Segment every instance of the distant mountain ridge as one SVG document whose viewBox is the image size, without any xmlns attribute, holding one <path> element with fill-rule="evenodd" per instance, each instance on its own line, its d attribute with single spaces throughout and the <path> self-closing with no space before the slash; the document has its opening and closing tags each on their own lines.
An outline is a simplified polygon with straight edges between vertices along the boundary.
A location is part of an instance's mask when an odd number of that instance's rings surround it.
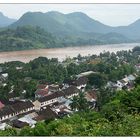
<svg viewBox="0 0 140 140">
<path fill-rule="evenodd" d="M 94 33 L 107 34 L 111 32 L 122 34 L 124 36 L 125 36 L 130 39 L 140 39 L 140 20 L 138 20 L 135 22 L 127 26 L 112 27 L 104 24 L 91 18 L 87 15 L 81 12 L 75 12 L 67 14 L 64 14 L 56 11 L 52 11 L 50 12 L 45 13 L 39 12 L 28 12 L 23 15 L 19 20 L 11 25 L 11 27 L 14 27 L 28 25 L 39 26 L 42 28 L 43 28 L 49 32 L 53 33 L 60 36 L 67 35 L 76 34 L 81 32 L 82 33 Z"/>
<path fill-rule="evenodd" d="M 39 12 L 28 12 L 24 14 L 21 18 L 3 29 L 1 27 L 0 36 L 0 51 L 23 50 L 29 49 L 48 48 L 58 47 L 77 46 L 96 45 L 107 44 L 130 43 L 136 42 L 140 42 L 140 34 L 139 30 L 140 24 L 140 19 L 135 22 L 127 26 L 112 27 L 104 24 L 91 18 L 85 14 L 81 12 L 77 12 L 66 14 L 61 13 L 56 11 L 52 11 L 50 12 L 45 13 Z"/>
<path fill-rule="evenodd" d="M 5 27 L 15 22 L 17 20 L 9 18 L 5 16 L 4 16 L 2 12 L 0 12 L 0 27 Z"/>
</svg>

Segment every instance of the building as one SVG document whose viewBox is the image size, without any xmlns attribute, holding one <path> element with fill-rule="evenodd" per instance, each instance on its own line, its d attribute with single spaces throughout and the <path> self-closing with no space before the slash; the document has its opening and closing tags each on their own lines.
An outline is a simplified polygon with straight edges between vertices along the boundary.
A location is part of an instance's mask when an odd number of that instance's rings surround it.
<svg viewBox="0 0 140 140">
<path fill-rule="evenodd" d="M 38 112 L 38 116 L 34 119 L 37 121 L 51 120 L 52 120 L 58 117 L 56 113 L 55 112 L 51 110 L 51 108 L 47 106 L 45 109 L 41 108 L 42 109 Z"/>
<path fill-rule="evenodd" d="M 48 89 L 49 87 L 49 92 L 56 92 L 60 90 L 59 85 L 51 84 L 53 85 L 49 85 L 49 86 Z"/>
<path fill-rule="evenodd" d="M 18 102 L 14 104 L 10 105 L 8 105 L 4 107 L 1 109 L 0 110 L 0 121 L 3 121 L 19 115 L 29 112 L 33 110 L 34 110 L 34 106 L 30 101 L 27 101 L 23 102 Z"/>
<path fill-rule="evenodd" d="M 78 96 L 80 91 L 76 86 L 71 86 L 67 88 L 63 90 L 62 90 L 64 94 L 64 97 L 68 98 L 72 98 L 74 96 Z"/>
<path fill-rule="evenodd" d="M 86 72 L 81 73 L 75 76 L 78 78 L 83 77 L 93 74 L 98 72 L 88 71 Z"/>
<path fill-rule="evenodd" d="M 84 91 L 85 86 L 86 87 L 88 80 L 88 78 L 84 77 L 80 77 L 74 81 L 73 84 L 75 86 L 80 90 Z"/>
<path fill-rule="evenodd" d="M 64 90 L 65 89 L 71 86 L 75 86 L 80 90 L 84 91 L 85 86 L 86 87 L 88 80 L 88 78 L 84 77 L 80 77 L 75 80 L 65 80 L 64 83 L 64 88 L 65 86 Z"/>
<path fill-rule="evenodd" d="M 52 104 L 58 101 L 58 98 L 64 96 L 64 93 L 61 91 L 60 91 L 50 94 L 47 96 L 40 98 L 33 103 L 35 107 L 36 110 L 40 110 L 41 108 L 42 107 Z"/>
<path fill-rule="evenodd" d="M 37 89 L 35 92 L 35 98 L 41 98 L 47 96 L 49 92 L 49 91 L 48 87 L 47 89 Z"/>
</svg>

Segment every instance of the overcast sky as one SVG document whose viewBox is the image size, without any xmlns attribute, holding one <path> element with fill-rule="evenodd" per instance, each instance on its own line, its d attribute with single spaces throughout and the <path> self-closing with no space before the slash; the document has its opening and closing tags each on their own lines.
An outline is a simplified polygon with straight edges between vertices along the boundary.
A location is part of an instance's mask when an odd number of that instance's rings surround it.
<svg viewBox="0 0 140 140">
<path fill-rule="evenodd" d="M 130 24 L 138 19 L 140 19 L 140 4 L 0 4 L 0 11 L 6 16 L 17 19 L 21 17 L 25 12 L 30 11 L 34 12 L 35 11 L 47 12 L 50 11 L 58 11 L 64 13 L 69 13 L 77 11 L 79 12 L 83 12 L 85 13 L 92 18 L 101 22 L 108 25 L 115 26 L 126 25 Z"/>
</svg>

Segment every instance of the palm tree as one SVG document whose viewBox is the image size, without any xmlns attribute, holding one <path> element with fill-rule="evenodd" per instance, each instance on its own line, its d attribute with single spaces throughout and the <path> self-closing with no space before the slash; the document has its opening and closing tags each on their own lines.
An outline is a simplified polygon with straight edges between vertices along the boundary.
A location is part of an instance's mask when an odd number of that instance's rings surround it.
<svg viewBox="0 0 140 140">
<path fill-rule="evenodd" d="M 75 96 L 71 99 L 72 103 L 70 105 L 71 109 L 75 111 L 76 111 L 76 110 L 78 106 L 78 98 L 79 97 Z"/>
<path fill-rule="evenodd" d="M 89 107 L 87 100 L 86 101 L 85 96 L 83 92 L 81 92 L 79 93 L 78 102 L 78 110 L 81 111 L 87 111 Z"/>
<path fill-rule="evenodd" d="M 86 101 L 85 96 L 83 92 L 81 92 L 80 91 L 79 96 L 74 96 L 72 100 L 71 99 L 72 103 L 70 105 L 72 110 L 77 111 L 75 110 L 82 111 L 87 111 L 89 107 L 87 100 Z"/>
</svg>

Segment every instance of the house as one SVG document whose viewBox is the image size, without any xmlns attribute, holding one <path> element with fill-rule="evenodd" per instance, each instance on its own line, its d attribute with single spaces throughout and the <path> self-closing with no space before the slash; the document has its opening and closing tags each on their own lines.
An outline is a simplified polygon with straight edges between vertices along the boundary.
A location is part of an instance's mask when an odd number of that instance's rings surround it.
<svg viewBox="0 0 140 140">
<path fill-rule="evenodd" d="M 133 81 L 137 78 L 133 75 L 129 75 L 127 78 L 130 80 L 128 81 Z"/>
<path fill-rule="evenodd" d="M 92 101 L 97 101 L 97 95 L 95 90 L 90 90 L 92 91 L 88 91 L 85 95 L 85 99 L 86 97 L 87 101 L 94 102 Z"/>
<path fill-rule="evenodd" d="M 63 82 L 63 89 L 65 89 L 69 87 L 71 85 L 73 85 L 74 80 L 69 79 L 65 79 Z"/>
<path fill-rule="evenodd" d="M 19 120 L 13 120 L 12 122 L 12 126 L 16 128 L 22 128 L 26 126 L 30 126 L 29 125 L 27 122 L 23 122 Z"/>
<path fill-rule="evenodd" d="M 48 84 L 41 84 L 37 86 L 37 89 L 48 89 Z"/>
<path fill-rule="evenodd" d="M 0 121 L 3 121 L 19 115 L 29 112 L 33 110 L 34 110 L 34 106 L 30 101 L 27 101 L 23 102 L 18 102 L 14 104 L 10 105 L 8 105 L 4 107 L 1 109 L 0 110 Z"/>
<path fill-rule="evenodd" d="M 80 90 L 75 86 L 71 86 L 67 88 L 63 90 L 62 90 L 64 94 L 64 97 L 69 98 L 73 98 L 71 97 L 79 95 Z"/>
<path fill-rule="evenodd" d="M 42 107 L 38 114 L 38 116 L 34 119 L 37 121 L 51 120 L 52 120 L 58 117 L 58 116 L 55 112 L 51 110 L 51 108 L 47 106 L 44 110 Z"/>
<path fill-rule="evenodd" d="M 30 124 L 28 125 L 32 127 L 32 128 L 36 126 L 34 125 L 38 122 L 32 119 L 32 118 L 28 116 L 25 116 L 19 119 L 18 120 L 25 123 Z"/>
<path fill-rule="evenodd" d="M 124 87 L 127 83 L 126 82 L 122 80 L 118 80 L 116 84 L 116 86 L 117 90 L 121 90 L 123 86 Z"/>
<path fill-rule="evenodd" d="M 49 91 L 48 86 L 49 88 L 48 84 L 41 84 L 37 86 L 37 90 L 35 92 L 35 98 L 39 98 L 44 97 L 48 95 Z"/>
<path fill-rule="evenodd" d="M 81 73 L 75 76 L 78 78 L 83 77 L 93 74 L 98 72 L 88 71 L 86 72 Z"/>
<path fill-rule="evenodd" d="M 85 97 L 89 103 L 90 107 L 94 109 L 96 105 L 97 101 L 97 94 L 95 90 L 90 90 L 92 91 L 88 91 L 85 95 Z"/>
<path fill-rule="evenodd" d="M 35 92 L 35 98 L 39 98 L 47 96 L 49 92 L 49 91 L 48 87 L 47 89 L 37 89 Z"/>
<path fill-rule="evenodd" d="M 35 110 L 40 110 L 40 108 L 54 103 L 58 101 L 58 98 L 64 96 L 64 93 L 61 91 L 60 91 L 50 94 L 47 96 L 40 98 L 33 103 L 35 107 Z"/>
<path fill-rule="evenodd" d="M 2 77 L 6 79 L 8 78 L 8 73 L 5 73 L 1 74 Z"/>
<path fill-rule="evenodd" d="M 75 81 L 71 84 L 75 86 L 80 90 L 84 91 L 85 86 L 86 87 L 88 80 L 88 78 L 84 77 L 79 77 L 79 78 L 75 80 Z"/>
<path fill-rule="evenodd" d="M 64 80 L 64 88 L 65 86 L 64 90 L 65 89 L 71 86 L 75 86 L 79 89 L 83 91 L 84 91 L 85 86 L 86 87 L 88 80 L 88 78 L 84 77 L 80 77 L 75 80 Z"/>
<path fill-rule="evenodd" d="M 53 84 L 49 85 L 48 89 L 49 87 L 49 92 L 56 92 L 60 90 L 59 85 L 58 85 Z"/>
</svg>

